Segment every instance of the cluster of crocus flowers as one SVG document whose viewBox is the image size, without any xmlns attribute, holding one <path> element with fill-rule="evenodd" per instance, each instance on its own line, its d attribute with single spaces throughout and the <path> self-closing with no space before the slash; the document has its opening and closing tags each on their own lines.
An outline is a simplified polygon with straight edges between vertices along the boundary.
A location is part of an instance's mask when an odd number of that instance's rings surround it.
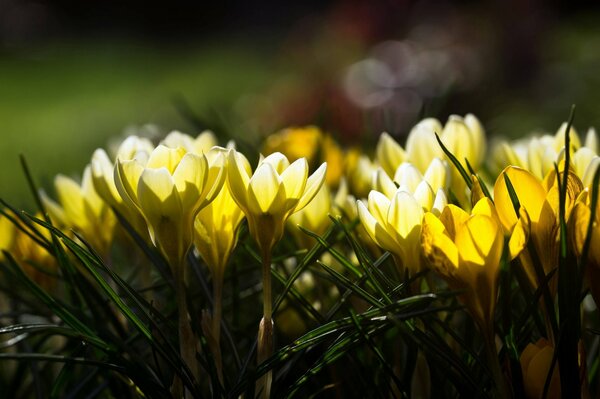
<svg viewBox="0 0 600 399">
<path fill-rule="evenodd" d="M 548 281 L 543 281 L 556 270 L 560 249 L 561 217 L 568 226 L 568 242 L 578 259 L 586 256 L 588 284 L 596 300 L 600 300 L 600 251 L 598 245 L 589 245 L 600 240 L 600 205 L 592 203 L 593 179 L 600 163 L 596 133 L 592 128 L 581 141 L 574 129 L 569 130 L 570 149 L 564 149 L 567 124 L 556 133 L 517 142 L 502 142 L 494 147 L 492 161 L 485 169 L 486 135 L 479 120 L 470 114 L 463 117 L 454 115 L 444 124 L 432 117 L 421 121 L 409 132 L 404 148 L 387 132 L 380 135 L 373 157 L 355 147 L 345 151 L 332 138 L 315 127 L 286 129 L 268 137 L 256 167 L 231 143 L 224 149 L 210 131 L 195 137 L 173 131 L 155 146 L 149 139 L 132 136 L 126 138 L 112 157 L 99 148 L 84 171 L 81 183 L 60 174 L 55 180 L 55 201 L 45 194 L 41 195 L 53 224 L 74 232 L 103 255 L 109 256 L 118 218 L 126 222 L 141 239 L 154 246 L 171 267 L 179 319 L 179 343 L 182 358 L 197 379 L 201 372 L 196 358 L 199 342 L 196 331 L 202 331 L 213 353 L 220 380 L 224 382 L 220 341 L 225 271 L 237 245 L 240 226 L 245 223 L 261 257 L 263 308 L 258 334 L 257 356 L 259 365 L 272 355 L 274 329 L 271 280 L 273 251 L 288 231 L 303 254 L 317 242 L 306 230 L 322 237 L 334 216 L 351 226 L 351 231 L 372 256 L 389 251 L 401 279 L 418 278 L 421 272 L 437 275 L 432 284 L 411 285 L 411 290 L 435 289 L 445 281 L 481 332 L 497 387 L 505 395 L 506 383 L 498 361 L 495 343 L 495 318 L 501 265 L 519 261 L 532 291 L 547 283 L 551 297 L 555 297 L 557 273 Z M 192 326 L 186 297 L 189 287 L 187 258 L 193 246 L 212 278 L 214 300 L 212 314 L 204 313 L 201 326 Z M 524 346 L 521 361 L 525 380 L 532 379 L 527 393 L 538 391 L 542 373 L 535 373 L 539 361 L 546 365 L 556 343 L 549 332 L 548 340 Z M 271 373 L 267 373 L 256 388 L 265 398 L 270 395 Z M 14 248 L 13 230 L 1 237 L 0 248 Z M 564 204 L 560 203 L 562 182 L 567 182 Z M 182 393 L 176 382 L 174 394 Z M 318 283 L 312 277 L 307 285 Z"/>
</svg>

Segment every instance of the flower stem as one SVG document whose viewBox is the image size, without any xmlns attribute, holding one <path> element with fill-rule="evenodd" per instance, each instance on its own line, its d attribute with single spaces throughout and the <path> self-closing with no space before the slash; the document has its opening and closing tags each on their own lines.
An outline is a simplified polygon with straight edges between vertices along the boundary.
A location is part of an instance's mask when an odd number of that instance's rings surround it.
<svg viewBox="0 0 600 399">
<path fill-rule="evenodd" d="M 196 341 L 194 333 L 191 327 L 187 303 L 186 294 L 185 274 L 184 271 L 185 261 L 181 260 L 174 271 L 176 298 L 178 309 L 179 348 L 180 350 L 180 356 L 189 369 L 194 379 L 198 380 L 198 365 L 196 359 Z"/>
<path fill-rule="evenodd" d="M 501 368 L 496 349 L 494 336 L 493 329 L 486 329 L 485 334 L 485 348 L 489 367 L 493 377 L 498 394 L 497 398 L 506 399 L 510 399 L 511 397 L 508 390 L 507 383 Z"/>
<path fill-rule="evenodd" d="M 264 251 L 262 259 L 263 279 L 263 316 L 259 325 L 257 348 L 257 364 L 260 365 L 272 355 L 273 347 L 273 322 L 271 317 L 272 309 L 271 274 L 271 255 L 270 251 Z M 272 371 L 270 370 L 257 381 L 256 392 L 260 392 L 261 397 L 266 399 L 270 397 L 270 393 L 272 380 Z"/>
<path fill-rule="evenodd" d="M 214 341 L 213 354 L 218 377 L 220 382 L 223 383 L 222 361 L 222 357 L 220 345 L 220 335 L 222 312 L 222 299 L 223 277 L 224 276 L 221 275 L 215 276 L 213 284 L 213 297 L 214 303 L 213 303 L 212 326 L 212 333 Z"/>
</svg>

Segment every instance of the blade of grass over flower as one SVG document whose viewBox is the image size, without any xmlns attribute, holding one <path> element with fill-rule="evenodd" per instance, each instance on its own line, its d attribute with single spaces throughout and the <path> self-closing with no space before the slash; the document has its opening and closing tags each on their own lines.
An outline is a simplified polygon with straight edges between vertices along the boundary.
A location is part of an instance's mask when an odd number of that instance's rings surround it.
<svg viewBox="0 0 600 399">
<path fill-rule="evenodd" d="M 578 345 L 580 334 L 579 291 L 575 291 L 582 285 L 578 280 L 580 273 L 569 270 L 571 265 L 577 265 L 574 255 L 568 248 L 567 237 L 566 215 L 568 182 L 570 169 L 570 130 L 574 119 L 575 107 L 573 104 L 565 132 L 565 163 L 562 176 L 562 183 L 559 187 L 559 215 L 560 253 L 558 261 L 558 304 L 560 323 L 560 332 L 554 357 L 558 358 L 561 386 L 564 390 L 574 397 L 581 397 L 581 385 L 579 381 L 578 352 Z M 561 176 L 557 172 L 556 177 L 559 181 Z M 546 385 L 551 375 L 550 373 Z"/>
<path fill-rule="evenodd" d="M 520 202 L 517 195 L 513 185 L 509 178 L 507 173 L 503 173 L 503 175 L 504 181 L 508 191 L 511 202 L 517 218 L 519 218 L 520 213 L 519 212 L 521 207 Z"/>
<path fill-rule="evenodd" d="M 493 198 L 490 193 L 487 186 L 483 181 L 479 175 L 475 171 L 471 165 L 468 159 L 465 156 L 465 159 L 464 159 L 470 174 L 476 178 L 485 196 L 493 202 Z"/>
<path fill-rule="evenodd" d="M 462 165 L 458 160 L 447 148 L 440 139 L 439 135 L 435 132 L 435 136 L 438 143 L 443 151 L 457 169 L 460 174 L 465 182 L 468 188 L 471 189 L 472 187 L 472 181 L 469 175 Z"/>
</svg>

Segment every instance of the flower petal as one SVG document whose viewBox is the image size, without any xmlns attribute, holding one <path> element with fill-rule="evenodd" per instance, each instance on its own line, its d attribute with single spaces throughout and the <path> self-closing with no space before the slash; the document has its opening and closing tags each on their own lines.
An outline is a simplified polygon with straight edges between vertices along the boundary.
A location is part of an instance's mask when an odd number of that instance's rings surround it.
<svg viewBox="0 0 600 399">
<path fill-rule="evenodd" d="M 177 166 L 180 162 L 186 153 L 185 149 L 181 147 L 175 148 L 169 148 L 163 145 L 160 145 L 154 149 L 151 153 L 145 168 L 150 168 L 157 169 L 163 167 L 167 169 L 170 174 L 174 173 Z"/>
<path fill-rule="evenodd" d="M 292 199 L 299 200 L 305 188 L 308 175 L 308 165 L 305 158 L 300 158 L 295 161 L 281 173 L 280 177 L 285 189 L 285 195 L 287 199 Z"/>
<path fill-rule="evenodd" d="M 249 179 L 250 181 L 249 173 L 250 173 L 246 166 L 249 168 L 249 163 L 243 154 L 240 153 L 233 149 L 231 149 L 228 154 L 227 171 L 227 178 L 228 186 L 233 197 L 236 202 L 245 212 L 248 208 L 248 199 Z"/>
<path fill-rule="evenodd" d="M 313 198 L 316 194 L 320 188 L 324 181 L 327 168 L 327 163 L 323 163 L 312 175 L 308 177 L 305 187 L 304 191 L 293 212 L 298 211 L 306 206 Z"/>
<path fill-rule="evenodd" d="M 378 246 L 386 250 L 394 253 L 398 253 L 398 247 L 396 242 L 385 229 L 373 216 L 361 200 L 357 201 L 358 214 L 362 225 L 373 240 Z"/>
<path fill-rule="evenodd" d="M 494 201 L 498 216 L 505 230 L 510 232 L 517 221 L 517 216 L 508 191 L 504 177 L 504 173 L 508 176 L 518 198 L 521 206 L 525 207 L 531 219 L 534 224 L 539 219 L 540 213 L 546 197 L 546 193 L 540 181 L 533 175 L 529 172 L 521 168 L 513 166 L 509 166 L 500 174 L 495 183 L 494 188 Z"/>
<path fill-rule="evenodd" d="M 260 164 L 249 182 L 248 199 L 249 210 L 253 213 L 258 215 L 268 213 L 269 210 L 278 196 L 279 189 L 282 184 L 280 179 L 272 164 L 265 162 Z"/>
</svg>

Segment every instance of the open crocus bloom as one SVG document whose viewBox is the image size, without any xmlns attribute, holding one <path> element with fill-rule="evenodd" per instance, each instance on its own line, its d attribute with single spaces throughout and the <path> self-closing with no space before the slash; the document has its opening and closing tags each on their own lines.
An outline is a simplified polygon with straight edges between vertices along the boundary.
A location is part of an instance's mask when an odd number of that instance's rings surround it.
<svg viewBox="0 0 600 399">
<path fill-rule="evenodd" d="M 248 220 L 250 232 L 258 244 L 264 255 L 270 252 L 275 243 L 281 239 L 284 229 L 284 225 L 289 216 L 305 207 L 317 193 L 324 181 L 327 163 L 323 163 L 309 178 L 308 173 L 308 165 L 305 158 L 301 158 L 290 164 L 288 160 L 283 154 L 276 152 L 262 159 L 252 176 L 247 172 L 250 170 L 248 161 L 242 154 L 234 150 L 230 150 L 228 158 L 228 180 L 231 193 L 236 202 L 244 212 Z"/>
<path fill-rule="evenodd" d="M 210 164 L 206 156 L 188 153 L 181 147 L 174 149 L 159 145 L 150 155 L 146 164 L 136 160 L 118 160 L 115 169 L 115 181 L 117 189 L 126 204 L 139 210 L 146 220 L 152 241 L 172 263 L 180 263 L 192 243 L 193 221 L 198 211 L 212 201 L 220 190 L 225 179 L 224 162 L 225 149 L 215 147 L 212 151 L 220 152 Z"/>
<path fill-rule="evenodd" d="M 520 205 L 526 212 L 530 220 L 531 237 L 537 257 L 541 263 L 545 273 L 548 274 L 555 267 L 559 249 L 559 195 L 557 173 L 552 169 L 542 182 L 530 172 L 519 167 L 509 165 L 500 175 L 496 181 L 494 188 L 494 200 L 499 219 L 506 233 L 514 232 L 520 228 L 524 220 L 522 212 L 517 216 L 506 185 L 504 174 L 508 177 L 518 198 Z M 567 182 L 566 211 L 566 218 L 569 219 L 571 209 L 583 187 L 581 182 L 572 170 L 570 169 Z M 538 281 L 533 264 L 532 254 L 528 250 L 524 250 L 521 257 L 527 275 L 533 287 L 537 287 Z M 553 278 L 549 286 L 554 291 L 557 278 Z M 562 179 L 562 170 L 558 176 Z M 564 163 L 558 166 L 564 168 Z"/>
<path fill-rule="evenodd" d="M 477 202 L 470 214 L 455 205 L 447 205 L 439 218 L 430 212 L 424 214 L 421 241 L 424 256 L 432 267 L 439 272 L 454 289 L 463 291 L 460 297 L 480 327 L 487 330 L 493 319 L 497 293 L 497 285 L 504 240 L 502 226 L 494 214 L 494 206 L 488 198 L 483 198 Z"/>
<path fill-rule="evenodd" d="M 421 228 L 421 221 L 424 212 L 422 206 L 411 193 L 401 187 L 396 191 L 391 200 L 383 194 L 374 190 L 369 193 L 367 206 L 361 201 L 357 201 L 358 213 L 362 224 L 369 235 L 379 246 L 393 255 L 396 265 L 401 269 L 405 268 L 413 272 L 417 272 L 421 269 L 419 239 Z"/>
</svg>

